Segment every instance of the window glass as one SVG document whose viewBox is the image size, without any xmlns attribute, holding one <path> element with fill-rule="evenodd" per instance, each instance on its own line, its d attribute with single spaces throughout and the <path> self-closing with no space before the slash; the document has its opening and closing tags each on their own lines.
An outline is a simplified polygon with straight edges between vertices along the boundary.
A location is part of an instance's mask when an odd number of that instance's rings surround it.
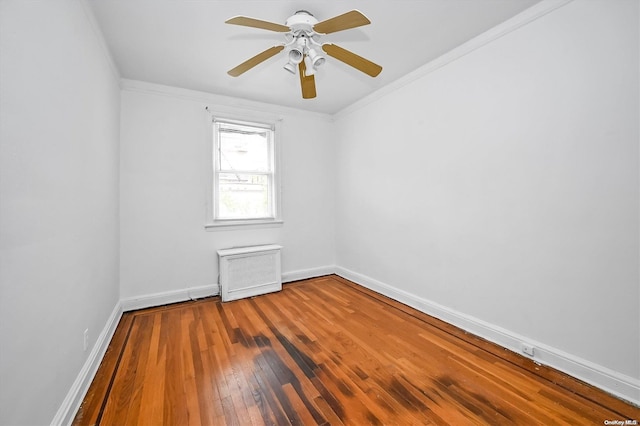
<svg viewBox="0 0 640 426">
<path fill-rule="evenodd" d="M 269 201 L 270 197 L 270 188 L 268 176 L 264 175 L 253 174 L 221 173 L 219 176 L 219 213 L 218 218 L 223 219 L 246 218 L 263 218 L 271 216 L 270 205 Z"/>
<path fill-rule="evenodd" d="M 233 129 L 221 128 L 220 133 L 220 168 L 223 170 L 238 170 L 267 172 L 270 168 L 269 141 L 269 135 L 267 131 L 255 132 L 243 132 Z"/>
<path fill-rule="evenodd" d="M 213 187 L 214 205 L 214 221 L 235 221 L 277 218 L 275 182 L 275 141 L 273 128 L 264 124 L 214 120 L 214 183 Z"/>
</svg>

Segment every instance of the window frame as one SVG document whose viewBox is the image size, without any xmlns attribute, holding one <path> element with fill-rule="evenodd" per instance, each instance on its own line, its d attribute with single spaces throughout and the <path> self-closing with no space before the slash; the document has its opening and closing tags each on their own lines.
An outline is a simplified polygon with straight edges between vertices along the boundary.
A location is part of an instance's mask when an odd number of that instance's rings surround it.
<svg viewBox="0 0 640 426">
<path fill-rule="evenodd" d="M 272 117 L 231 115 L 214 113 L 207 108 L 208 141 L 207 141 L 209 156 L 209 167 L 207 191 L 207 207 L 205 229 L 209 230 L 239 228 L 250 226 L 264 227 L 279 226 L 283 223 L 281 205 L 280 150 L 281 119 Z M 218 218 L 219 196 L 219 174 L 225 172 L 219 169 L 220 163 L 219 159 L 220 139 L 216 127 L 221 123 L 228 123 L 233 125 L 248 126 L 269 130 L 271 135 L 269 143 L 269 152 L 271 167 L 270 172 L 246 172 L 250 174 L 267 174 L 271 201 L 271 216 L 255 218 Z"/>
</svg>

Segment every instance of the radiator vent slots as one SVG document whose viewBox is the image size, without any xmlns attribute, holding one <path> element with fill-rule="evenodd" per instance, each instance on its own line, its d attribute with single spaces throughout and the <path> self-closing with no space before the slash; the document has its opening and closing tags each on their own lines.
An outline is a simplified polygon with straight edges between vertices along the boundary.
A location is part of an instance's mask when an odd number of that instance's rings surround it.
<svg viewBox="0 0 640 426">
<path fill-rule="evenodd" d="M 218 250 L 221 297 L 222 301 L 225 302 L 258 295 L 282 290 L 281 267 L 281 245 L 262 245 L 260 246 L 243 247 Z"/>
</svg>

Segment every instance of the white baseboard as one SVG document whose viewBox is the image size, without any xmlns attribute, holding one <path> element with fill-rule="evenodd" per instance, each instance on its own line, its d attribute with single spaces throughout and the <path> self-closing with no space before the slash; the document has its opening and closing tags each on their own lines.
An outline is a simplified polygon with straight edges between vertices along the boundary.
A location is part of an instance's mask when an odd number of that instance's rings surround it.
<svg viewBox="0 0 640 426">
<path fill-rule="evenodd" d="M 359 273 L 337 266 L 334 272 L 340 276 L 446 322 L 501 346 L 521 355 L 521 344 L 525 342 L 535 347 L 535 357 L 528 357 L 539 363 L 563 372 L 627 401 L 635 405 L 640 405 L 640 380 L 623 374 L 531 339 L 490 323 L 481 320 L 391 286 Z"/>
<path fill-rule="evenodd" d="M 82 368 L 79 373 L 53 419 L 50 425 L 70 425 L 74 418 L 87 392 L 100 365 L 117 327 L 123 312 L 119 301 L 114 308 Z"/>
<path fill-rule="evenodd" d="M 212 296 L 219 295 L 220 289 L 218 284 L 174 290 L 146 295 L 130 297 L 121 300 L 122 308 L 124 312 L 153 307 Z"/>
<path fill-rule="evenodd" d="M 188 288 L 132 297 L 121 299 L 120 303 L 124 312 L 158 306 L 211 296 L 220 295 L 220 288 L 219 284 L 214 284 L 205 286 Z M 332 274 L 336 271 L 334 265 L 319 267 L 293 271 L 282 273 L 282 281 L 283 283 Z"/>
<path fill-rule="evenodd" d="M 182 289 L 126 298 L 120 301 L 123 312 L 147 308 L 200 298 L 218 295 L 220 294 L 220 288 L 219 284 L 214 284 L 205 286 Z M 333 274 L 336 266 L 330 265 L 326 266 L 286 272 L 281 274 L 283 283 Z"/>
<path fill-rule="evenodd" d="M 325 265 L 327 266 L 291 271 L 282 273 L 282 281 L 283 283 L 295 281 L 333 274 L 335 273 L 335 265 Z"/>
</svg>

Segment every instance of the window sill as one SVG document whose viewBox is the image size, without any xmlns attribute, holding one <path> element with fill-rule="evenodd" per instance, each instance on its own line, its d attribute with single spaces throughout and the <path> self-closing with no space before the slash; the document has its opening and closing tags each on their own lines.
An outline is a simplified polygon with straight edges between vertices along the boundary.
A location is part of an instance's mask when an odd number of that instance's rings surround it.
<svg viewBox="0 0 640 426">
<path fill-rule="evenodd" d="M 284 224 L 283 220 L 277 219 L 256 219 L 254 220 L 232 220 L 212 222 L 205 224 L 205 230 L 210 232 L 231 230 L 253 228 L 265 228 L 280 227 Z"/>
</svg>

